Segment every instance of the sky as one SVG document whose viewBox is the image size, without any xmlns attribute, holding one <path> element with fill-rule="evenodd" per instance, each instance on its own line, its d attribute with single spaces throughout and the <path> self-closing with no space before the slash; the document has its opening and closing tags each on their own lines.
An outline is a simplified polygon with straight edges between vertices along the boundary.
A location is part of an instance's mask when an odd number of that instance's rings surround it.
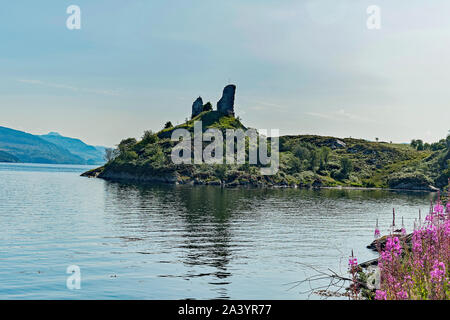
<svg viewBox="0 0 450 320">
<path fill-rule="evenodd" d="M 190 116 L 192 103 L 199 96 L 216 106 L 225 85 L 232 83 L 237 85 L 235 111 L 245 125 L 260 129 L 279 129 L 281 134 L 314 134 L 408 143 L 412 138 L 432 142 L 444 138 L 450 128 L 450 18 L 450 2 L 445 0 L 424 1 L 420 0 L 303 0 L 226 0 L 221 1 L 201 0 L 90 0 L 44 1 L 9 1 L 1 4 L 0 16 L 0 125 L 35 134 L 42 134 L 53 131 L 96 145 L 114 146 L 127 137 L 141 137 L 145 130 L 159 131 L 167 120 L 179 124 Z M 72 4 L 81 8 L 81 30 L 70 30 L 66 27 L 67 9 Z M 380 29 L 368 29 L 366 23 L 370 15 L 366 12 L 369 5 L 377 5 L 381 10 Z"/>
</svg>

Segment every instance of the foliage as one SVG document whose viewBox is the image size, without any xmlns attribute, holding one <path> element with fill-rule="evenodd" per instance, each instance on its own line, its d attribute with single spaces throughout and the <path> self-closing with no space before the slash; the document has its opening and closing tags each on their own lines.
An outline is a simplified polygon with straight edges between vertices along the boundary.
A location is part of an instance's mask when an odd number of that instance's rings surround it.
<svg viewBox="0 0 450 320">
<path fill-rule="evenodd" d="M 120 152 L 121 155 L 125 153 L 125 152 L 130 150 L 137 142 L 135 138 L 126 138 L 128 139 L 124 139 L 119 143 L 118 148 Z"/>
<path fill-rule="evenodd" d="M 202 110 L 203 112 L 208 111 L 212 111 L 213 109 L 213 107 L 211 103 L 209 102 L 208 102 L 204 105 L 203 106 L 203 110 Z"/>
<path fill-rule="evenodd" d="M 377 243 L 379 253 L 378 264 L 376 271 L 379 276 L 374 285 L 373 291 L 367 290 L 371 283 L 367 273 L 362 272 L 352 254 L 349 264 L 349 272 L 351 276 L 351 286 L 352 298 L 357 299 L 361 296 L 365 298 L 380 300 L 450 300 L 450 191 L 449 189 L 445 207 L 441 202 L 439 192 L 435 205 L 431 206 L 430 211 L 424 221 L 414 225 L 414 231 L 410 236 L 406 236 L 406 231 L 403 226 L 400 233 L 395 228 L 395 221 L 393 224 L 391 234 L 386 238 L 384 247 Z M 375 237 L 379 239 L 380 233 L 377 226 L 375 230 Z"/>
<path fill-rule="evenodd" d="M 105 170 L 134 170 L 146 170 L 146 174 L 175 174 L 184 182 L 206 183 L 220 180 L 229 185 L 242 181 L 254 185 L 295 185 L 303 187 L 341 186 L 393 188 L 401 188 L 408 184 L 418 189 L 429 190 L 430 186 L 442 187 L 446 185 L 449 174 L 449 164 L 450 156 L 447 144 L 448 139 L 442 139 L 436 144 L 430 144 L 430 150 L 419 151 L 409 145 L 380 142 L 373 142 L 353 138 L 338 139 L 334 137 L 307 135 L 280 137 L 280 162 L 279 173 L 274 176 L 260 176 L 259 165 L 248 164 L 249 147 L 247 138 L 246 149 L 246 165 L 227 164 L 227 174 L 223 177 L 220 172 L 204 166 L 188 164 L 175 166 L 170 159 L 171 152 L 176 143 L 170 140 L 173 131 L 180 128 L 186 129 L 193 135 L 195 121 L 202 121 L 202 131 L 212 128 L 219 128 L 223 133 L 227 129 L 247 129 L 237 117 L 221 114 L 216 111 L 204 111 L 192 119 L 173 127 L 166 126 L 159 132 L 146 131 L 140 141 L 131 138 L 123 140 L 119 145 L 120 156 L 106 166 Z M 434 152 L 432 145 L 438 146 Z M 203 147 L 210 143 L 204 142 Z"/>
<path fill-rule="evenodd" d="M 417 172 L 409 173 L 405 173 L 399 172 L 390 177 L 388 181 L 389 188 L 399 188 L 408 189 L 407 185 L 408 186 L 412 186 L 421 187 L 425 188 L 433 184 L 433 181 L 427 176 L 421 173 Z"/>
<path fill-rule="evenodd" d="M 164 129 L 172 128 L 173 126 L 174 125 L 170 122 L 172 121 L 167 121 L 164 126 Z"/>
<path fill-rule="evenodd" d="M 119 154 L 120 153 L 118 149 L 109 148 L 105 148 L 105 153 L 104 158 L 106 162 L 110 162 L 114 160 Z"/>
<path fill-rule="evenodd" d="M 341 172 L 340 170 L 341 175 L 345 178 L 348 178 L 350 174 L 353 169 L 353 165 L 350 159 L 346 157 L 342 157 L 344 158 L 341 158 Z"/>
<path fill-rule="evenodd" d="M 376 293 L 376 299 L 387 300 L 421 299 L 446 300 L 450 299 L 450 217 L 450 202 L 447 202 L 445 210 L 438 197 L 438 202 L 432 207 L 424 225 L 413 231 L 411 249 L 396 236 L 389 237 L 384 250 L 380 252 L 379 266 L 381 274 L 381 287 Z"/>
<path fill-rule="evenodd" d="M 144 136 L 143 134 L 142 141 L 140 141 L 144 144 L 151 144 L 155 143 L 158 139 L 158 136 L 150 130 L 146 130 L 145 132 L 144 130 Z M 170 121 L 166 123 L 165 127 L 169 125 L 171 125 Z"/>
</svg>

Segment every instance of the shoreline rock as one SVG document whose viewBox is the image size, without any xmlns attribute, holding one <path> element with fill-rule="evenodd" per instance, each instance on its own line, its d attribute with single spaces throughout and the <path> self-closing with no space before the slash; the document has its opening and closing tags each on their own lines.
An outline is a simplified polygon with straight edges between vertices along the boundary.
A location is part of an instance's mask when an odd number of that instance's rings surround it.
<svg viewBox="0 0 450 320">
<path fill-rule="evenodd" d="M 321 190 L 322 189 L 347 190 L 375 190 L 398 191 L 419 192 L 428 191 L 426 190 L 420 190 L 402 189 L 362 187 L 342 186 L 324 186 L 316 183 L 308 184 L 289 184 L 285 182 L 277 183 L 270 182 L 262 179 L 250 180 L 236 180 L 225 182 L 218 179 L 211 179 L 213 180 L 181 177 L 176 171 L 172 174 L 162 175 L 132 174 L 128 172 L 120 172 L 104 171 L 105 167 L 100 167 L 81 174 L 82 177 L 97 178 L 112 181 L 120 182 L 143 183 L 147 184 L 152 182 L 169 184 L 174 185 L 202 185 L 217 186 L 231 188 L 241 187 L 250 188 L 288 188 L 311 189 Z M 431 192 L 438 192 L 436 191 L 430 191 Z"/>
</svg>

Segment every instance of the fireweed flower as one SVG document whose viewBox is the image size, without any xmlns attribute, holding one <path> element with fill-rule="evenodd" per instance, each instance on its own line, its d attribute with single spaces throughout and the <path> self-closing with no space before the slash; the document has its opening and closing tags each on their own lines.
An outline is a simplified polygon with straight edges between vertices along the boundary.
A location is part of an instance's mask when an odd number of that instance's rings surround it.
<svg viewBox="0 0 450 320">
<path fill-rule="evenodd" d="M 374 238 L 377 239 L 379 238 L 381 234 L 380 233 L 378 222 L 378 218 L 376 221 L 376 224 L 374 234 Z"/>
<path fill-rule="evenodd" d="M 387 295 L 385 291 L 381 290 L 376 290 L 375 300 L 387 300 Z"/>
<path fill-rule="evenodd" d="M 437 213 L 443 213 L 444 211 L 444 207 L 442 205 L 438 204 L 436 204 L 434 208 L 434 212 Z M 447 205 L 448 207 L 448 204 Z"/>
<path fill-rule="evenodd" d="M 408 285 L 409 286 L 411 286 L 415 283 L 412 281 L 412 277 L 410 275 L 406 275 L 404 278 L 404 283 Z"/>
<path fill-rule="evenodd" d="M 385 251 L 386 251 L 394 255 L 394 256 L 398 256 L 400 255 L 402 251 L 402 247 L 401 247 L 399 238 L 398 237 L 394 237 L 392 238 L 388 238 L 386 244 Z"/>
<path fill-rule="evenodd" d="M 396 295 L 398 299 L 404 300 L 408 298 L 408 295 L 406 291 L 404 290 L 400 290 L 402 291 L 399 291 Z"/>
<path fill-rule="evenodd" d="M 357 260 L 357 258 L 355 258 L 351 257 L 349 260 L 349 267 L 353 267 L 358 265 Z"/>
<path fill-rule="evenodd" d="M 442 262 L 437 261 L 439 260 L 435 260 L 432 271 L 430 272 L 431 280 L 434 283 L 439 283 L 442 281 L 443 277 L 445 274 L 445 264 Z"/>
<path fill-rule="evenodd" d="M 374 234 L 374 236 L 377 240 L 380 236 L 380 230 L 377 228 L 376 227 Z"/>
<path fill-rule="evenodd" d="M 379 251 L 378 267 L 380 274 L 380 287 L 375 293 L 375 300 L 399 299 L 449 299 L 450 281 L 449 277 L 450 255 L 450 193 L 447 202 L 444 206 L 438 201 L 434 206 L 431 202 L 429 215 L 425 218 L 425 223 L 421 223 L 419 212 L 419 224 L 416 223 L 411 239 L 411 244 L 403 247 L 399 237 L 391 236 L 387 238 L 384 248 Z M 349 265 L 353 265 L 353 255 L 349 261 Z M 377 235 L 378 222 L 375 233 Z M 402 233 L 404 227 L 402 222 Z"/>
<path fill-rule="evenodd" d="M 422 244 L 420 236 L 417 236 L 417 238 L 415 233 L 413 236 L 413 240 L 412 249 L 413 253 L 419 254 L 422 253 Z"/>
</svg>

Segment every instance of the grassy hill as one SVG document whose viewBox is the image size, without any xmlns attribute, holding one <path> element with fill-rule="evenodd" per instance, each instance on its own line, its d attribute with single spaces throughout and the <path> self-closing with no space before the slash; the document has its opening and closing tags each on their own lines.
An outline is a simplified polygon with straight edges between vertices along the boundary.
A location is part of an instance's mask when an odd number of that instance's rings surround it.
<svg viewBox="0 0 450 320">
<path fill-rule="evenodd" d="M 433 151 L 427 150 L 419 151 L 409 145 L 380 142 L 371 142 L 359 139 L 327 137 L 311 135 L 285 136 L 280 137 L 280 168 L 277 174 L 270 176 L 260 175 L 258 166 L 249 164 L 237 165 L 220 164 L 216 165 L 193 165 L 189 164 L 177 165 L 172 163 L 170 157 L 171 151 L 176 143 L 170 140 L 171 132 L 179 127 L 193 132 L 194 121 L 201 119 L 204 131 L 209 128 L 230 129 L 247 129 L 238 118 L 222 115 L 216 111 L 207 111 L 186 122 L 175 127 L 170 126 L 156 133 L 146 132 L 140 141 L 133 138 L 122 140 L 118 148 L 118 156 L 110 161 L 104 166 L 83 175 L 115 180 L 129 180 L 141 182 L 161 181 L 159 182 L 205 184 L 233 186 L 241 185 L 264 186 L 332 187 L 337 186 L 393 188 L 398 189 L 433 190 L 433 186 L 443 188 L 446 184 L 449 177 L 449 147 Z"/>
</svg>

